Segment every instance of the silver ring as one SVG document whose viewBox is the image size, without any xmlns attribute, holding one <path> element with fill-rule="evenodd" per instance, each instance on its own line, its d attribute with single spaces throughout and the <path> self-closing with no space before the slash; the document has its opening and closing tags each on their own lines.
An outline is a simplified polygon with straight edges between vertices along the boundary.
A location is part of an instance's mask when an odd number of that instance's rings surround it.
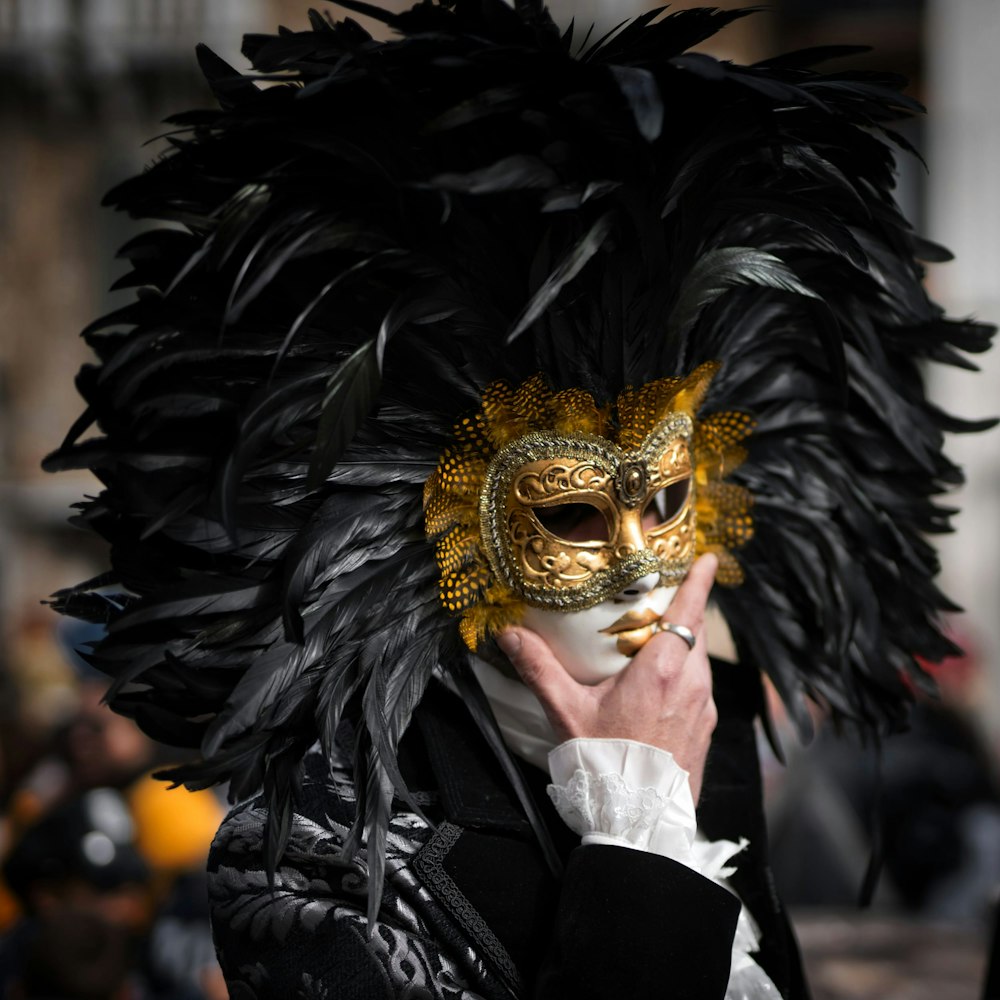
<svg viewBox="0 0 1000 1000">
<path fill-rule="evenodd" d="M 694 649 L 696 642 L 696 637 L 692 631 L 686 626 L 669 622 L 662 621 L 658 623 L 657 631 L 668 632 L 678 636 L 686 642 L 690 650 Z"/>
</svg>

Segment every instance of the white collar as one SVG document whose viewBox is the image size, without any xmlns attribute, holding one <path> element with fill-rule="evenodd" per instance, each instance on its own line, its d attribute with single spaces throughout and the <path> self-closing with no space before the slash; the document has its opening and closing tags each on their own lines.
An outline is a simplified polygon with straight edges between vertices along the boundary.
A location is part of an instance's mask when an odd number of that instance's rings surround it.
<svg viewBox="0 0 1000 1000">
<path fill-rule="evenodd" d="M 519 757 L 548 773 L 547 757 L 549 752 L 560 743 L 537 698 L 523 683 L 506 676 L 493 666 L 477 657 L 472 657 L 472 668 L 489 702 L 508 748 Z"/>
</svg>

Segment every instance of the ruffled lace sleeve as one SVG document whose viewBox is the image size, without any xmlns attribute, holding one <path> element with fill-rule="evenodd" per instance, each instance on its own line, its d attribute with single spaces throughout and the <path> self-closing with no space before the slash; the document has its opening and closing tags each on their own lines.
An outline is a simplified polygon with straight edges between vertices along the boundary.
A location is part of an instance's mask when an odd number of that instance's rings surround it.
<svg viewBox="0 0 1000 1000">
<path fill-rule="evenodd" d="M 547 790 L 562 820 L 581 836 L 583 844 L 611 844 L 658 854 L 688 867 L 732 891 L 725 881 L 736 870 L 731 861 L 748 846 L 748 841 L 708 841 L 698 832 L 688 773 L 677 764 L 671 753 L 643 743 L 620 739 L 573 739 L 557 746 L 547 756 L 552 783 Z M 782 1000 L 776 986 L 751 954 L 759 950 L 758 930 L 746 907 L 741 907 L 732 952 L 730 974 L 725 1000 Z"/>
<path fill-rule="evenodd" d="M 548 762 L 552 783 L 547 789 L 562 820 L 582 837 L 582 844 L 613 844 L 656 853 L 693 867 L 691 855 L 696 829 L 695 810 L 687 773 L 676 762 L 671 753 L 645 744 L 623 739 L 572 739 L 550 751 Z"/>
</svg>

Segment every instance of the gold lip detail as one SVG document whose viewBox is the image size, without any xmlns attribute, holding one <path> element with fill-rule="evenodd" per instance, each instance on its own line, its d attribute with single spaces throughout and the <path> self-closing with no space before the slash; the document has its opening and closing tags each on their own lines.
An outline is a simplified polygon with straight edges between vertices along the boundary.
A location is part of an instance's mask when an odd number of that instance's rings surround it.
<svg viewBox="0 0 1000 1000">
<path fill-rule="evenodd" d="M 616 636 L 616 648 L 619 653 L 628 657 L 634 656 L 654 635 L 662 615 L 651 609 L 630 610 L 605 629 L 598 630 L 603 634 Z"/>
<path fill-rule="evenodd" d="M 652 609 L 636 610 L 627 611 L 611 625 L 599 631 L 604 634 L 615 635 L 624 632 L 646 627 L 654 624 L 660 620 L 661 615 Z"/>
</svg>

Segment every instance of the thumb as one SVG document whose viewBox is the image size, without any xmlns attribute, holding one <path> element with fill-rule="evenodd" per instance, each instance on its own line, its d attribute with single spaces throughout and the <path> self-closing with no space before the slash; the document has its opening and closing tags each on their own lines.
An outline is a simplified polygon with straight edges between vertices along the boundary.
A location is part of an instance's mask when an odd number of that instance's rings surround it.
<svg viewBox="0 0 1000 1000">
<path fill-rule="evenodd" d="M 535 632 L 526 628 L 512 627 L 506 629 L 497 636 L 496 641 L 501 650 L 508 658 L 525 685 L 535 694 L 553 725 L 559 730 L 565 729 L 565 720 L 571 707 L 579 696 L 578 685 L 554 655 L 546 642 Z"/>
</svg>

